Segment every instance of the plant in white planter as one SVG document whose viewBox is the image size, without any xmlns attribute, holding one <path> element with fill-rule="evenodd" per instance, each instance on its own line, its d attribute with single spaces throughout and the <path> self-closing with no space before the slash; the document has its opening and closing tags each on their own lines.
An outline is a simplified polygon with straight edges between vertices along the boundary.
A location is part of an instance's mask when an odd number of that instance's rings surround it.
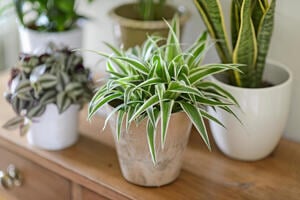
<svg viewBox="0 0 300 200">
<path fill-rule="evenodd" d="M 217 119 L 206 112 L 205 106 L 218 107 L 232 113 L 228 106 L 237 104 L 235 99 L 227 92 L 214 83 L 204 80 L 207 76 L 231 69 L 235 70 L 238 65 L 222 64 L 216 64 L 200 65 L 207 48 L 207 33 L 203 33 L 199 38 L 187 51 L 183 52 L 179 43 L 179 20 L 175 18 L 170 27 L 166 45 L 159 47 L 158 43 L 163 39 L 155 36 L 148 38 L 141 48 L 136 47 L 124 52 L 111 47 L 115 54 L 111 55 L 99 53 L 101 55 L 107 57 L 107 71 L 111 76 L 107 83 L 100 88 L 94 96 L 89 105 L 89 115 L 90 119 L 104 104 L 109 104 L 110 112 L 107 117 L 106 124 L 109 120 L 116 142 L 117 150 L 123 175 L 129 182 L 145 186 L 159 186 L 170 183 L 178 177 L 181 166 L 181 159 L 189 137 L 191 125 L 194 124 L 208 148 L 210 148 L 209 140 L 203 119 L 205 118 L 220 123 Z"/>
<path fill-rule="evenodd" d="M 54 42 L 57 44 L 62 44 L 67 46 L 70 48 L 80 48 L 82 40 L 82 24 L 79 20 L 85 18 L 76 12 L 76 4 L 75 0 L 70 0 L 66 1 L 56 0 L 47 1 L 41 0 L 15 0 L 14 3 L 19 21 L 20 25 L 19 29 L 22 51 L 26 53 L 36 53 L 37 51 L 41 52 L 45 50 L 49 42 Z"/>
<path fill-rule="evenodd" d="M 244 160 L 256 160 L 264 157 L 271 153 L 277 144 L 284 130 L 288 115 L 289 108 L 292 76 L 289 70 L 285 67 L 279 64 L 274 63 L 266 63 L 266 59 L 273 30 L 275 8 L 276 0 L 258 0 L 254 1 L 250 0 L 232 0 L 231 21 L 231 46 L 225 29 L 223 12 L 219 0 L 194 0 L 195 4 L 199 11 L 204 22 L 207 27 L 211 37 L 216 40 L 216 48 L 222 63 L 240 63 L 245 65 L 240 68 L 242 72 L 232 71 L 222 75 L 211 78 L 231 93 L 241 105 L 241 109 L 232 108 L 244 124 L 237 123 L 235 119 L 223 112 L 218 110 L 216 112 L 210 109 L 210 114 L 221 119 L 221 121 L 228 129 L 226 130 L 214 123 L 210 123 L 211 128 L 215 139 L 218 146 L 223 152 L 231 157 Z"/>
<path fill-rule="evenodd" d="M 3 127 L 10 129 L 20 127 L 21 134 L 28 132 L 27 137 L 30 143 L 41 148 L 49 150 L 57 150 L 65 148 L 75 143 L 78 137 L 77 126 L 77 122 L 78 112 L 82 105 L 92 97 L 93 83 L 91 78 L 89 69 L 84 68 L 82 57 L 67 49 L 57 49 L 50 44 L 46 53 L 38 56 L 26 54 L 20 56 L 20 61 L 16 68 L 12 69 L 11 73 L 11 77 L 9 81 L 9 89 L 5 96 L 7 100 L 11 105 L 17 116 L 6 123 Z"/>
<path fill-rule="evenodd" d="M 180 22 L 181 30 L 184 26 L 184 25 L 189 18 L 189 12 L 185 8 L 181 6 L 177 7 L 167 4 L 167 0 L 137 0 L 133 3 L 128 3 L 120 5 L 114 8 L 110 11 L 110 15 L 115 22 L 116 22 L 115 31 L 114 30 L 115 35 L 124 49 L 128 49 L 137 45 L 142 45 L 149 35 L 155 34 L 163 37 L 167 37 L 168 33 L 168 27 L 165 23 L 163 19 L 171 21 L 171 20 L 175 14 L 180 14 Z"/>
</svg>

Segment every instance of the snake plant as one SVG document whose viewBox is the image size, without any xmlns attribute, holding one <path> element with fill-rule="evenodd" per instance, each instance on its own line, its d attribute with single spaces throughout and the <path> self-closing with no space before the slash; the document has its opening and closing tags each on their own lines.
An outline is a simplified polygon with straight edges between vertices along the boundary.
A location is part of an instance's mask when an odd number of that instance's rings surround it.
<svg viewBox="0 0 300 200">
<path fill-rule="evenodd" d="M 12 68 L 9 84 L 9 89 L 5 95 L 6 99 L 11 105 L 17 116 L 7 122 L 3 128 L 12 129 L 19 126 L 24 127 L 24 122 L 25 118 L 31 120 L 42 115 L 45 111 L 47 104 L 56 104 L 60 114 L 67 109 L 73 104 L 77 104 L 81 106 L 85 103 L 89 101 L 93 94 L 93 83 L 90 74 L 90 70 L 84 67 L 82 57 L 76 53 L 65 48 L 59 49 L 50 44 L 47 53 L 40 55 L 30 55 L 26 54 L 20 56 L 20 60 L 16 68 Z"/>
<path fill-rule="evenodd" d="M 253 88 L 263 87 L 263 81 L 262 79 L 270 42 L 273 30 L 274 20 L 274 16 L 276 0 L 249 0 L 232 0 L 231 5 L 231 45 L 229 41 L 225 26 L 223 12 L 219 0 L 193 0 L 212 38 L 216 40 L 216 48 L 222 63 L 238 63 L 245 64 L 245 66 L 240 68 L 242 72 L 229 72 L 229 83 L 240 87 Z"/>
<path fill-rule="evenodd" d="M 143 119 L 147 119 L 147 135 L 149 147 L 153 162 L 156 163 L 156 152 L 154 143 L 159 119 L 161 128 L 161 146 L 164 147 L 169 121 L 172 113 L 181 112 L 185 112 L 192 122 L 200 134 L 206 145 L 210 148 L 209 140 L 203 119 L 205 118 L 221 124 L 219 120 L 215 118 L 206 112 L 206 106 L 217 107 L 232 113 L 229 106 L 237 104 L 236 100 L 226 91 L 221 88 L 216 84 L 204 79 L 210 75 L 230 70 L 237 70 L 238 65 L 232 64 L 214 64 L 200 65 L 207 49 L 207 32 L 203 33 L 186 51 L 182 51 L 179 41 L 179 19 L 176 14 L 170 26 L 168 23 L 170 31 L 165 45 L 159 46 L 160 42 L 165 39 L 155 36 L 150 36 L 141 47 L 135 47 L 124 52 L 110 45 L 107 45 L 115 52 L 111 55 L 100 52 L 97 53 L 107 58 L 107 71 L 110 75 L 108 82 L 99 89 L 90 102 L 88 111 L 90 119 L 102 106 L 109 103 L 114 109 L 106 119 L 105 125 L 113 115 L 117 114 L 117 131 L 116 135 L 119 140 L 122 130 L 127 130 L 132 123 L 138 124 Z"/>
</svg>

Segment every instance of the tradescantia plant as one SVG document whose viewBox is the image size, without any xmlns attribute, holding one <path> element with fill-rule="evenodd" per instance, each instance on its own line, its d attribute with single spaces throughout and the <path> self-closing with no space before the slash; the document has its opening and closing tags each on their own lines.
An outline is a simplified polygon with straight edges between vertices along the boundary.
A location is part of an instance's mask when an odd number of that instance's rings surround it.
<svg viewBox="0 0 300 200">
<path fill-rule="evenodd" d="M 121 138 L 121 131 L 123 123 L 128 131 L 131 122 L 138 124 L 142 119 L 147 119 L 147 135 L 149 147 L 153 162 L 156 163 L 156 152 L 154 143 L 159 119 L 161 128 L 161 144 L 163 149 L 166 139 L 166 135 L 170 118 L 172 113 L 181 112 L 185 112 L 194 124 L 208 148 L 210 148 L 209 140 L 203 119 L 206 118 L 220 124 L 219 120 L 215 118 L 206 112 L 205 106 L 218 107 L 232 113 L 228 105 L 238 104 L 233 97 L 227 92 L 214 83 L 208 81 L 205 78 L 211 75 L 229 70 L 237 70 L 237 65 L 231 64 L 216 64 L 200 65 L 202 59 L 206 51 L 207 45 L 207 33 L 203 33 L 191 47 L 186 52 L 182 51 L 179 41 L 179 19 L 176 15 L 171 25 L 168 24 L 170 29 L 166 44 L 159 47 L 159 42 L 163 39 L 155 36 L 149 37 L 142 47 L 136 47 L 124 52 L 108 45 L 114 52 L 114 54 L 97 53 L 107 58 L 107 71 L 110 75 L 108 82 L 99 89 L 89 103 L 89 119 L 103 106 L 108 103 L 115 109 L 107 116 L 105 124 L 113 115 L 117 114 L 117 138 Z"/>
<path fill-rule="evenodd" d="M 17 116 L 7 122 L 4 126 L 4 128 L 10 129 L 18 127 L 24 127 L 24 122 L 25 118 L 31 120 L 42 115 L 44 112 L 48 104 L 55 104 L 61 114 L 73 104 L 77 104 L 81 106 L 85 103 L 89 101 L 93 94 L 93 82 L 90 75 L 90 70 L 84 67 L 82 57 L 76 53 L 65 48 L 61 49 L 58 49 L 50 43 L 47 53 L 38 56 L 25 54 L 20 56 L 20 61 L 17 67 L 12 69 L 9 84 L 9 90 L 5 95 L 6 99 L 11 105 Z"/>
<path fill-rule="evenodd" d="M 225 27 L 223 13 L 219 0 L 193 0 L 209 32 L 211 37 L 217 41 L 216 48 L 222 63 L 238 63 L 245 64 L 245 66 L 240 68 L 242 72 L 234 71 L 236 72 L 229 71 L 230 83 L 239 87 L 254 88 L 263 87 L 263 82 L 262 78 L 266 61 L 266 59 L 273 30 L 275 6 L 277 0 L 232 0 L 231 9 L 231 46 L 229 42 Z"/>
</svg>

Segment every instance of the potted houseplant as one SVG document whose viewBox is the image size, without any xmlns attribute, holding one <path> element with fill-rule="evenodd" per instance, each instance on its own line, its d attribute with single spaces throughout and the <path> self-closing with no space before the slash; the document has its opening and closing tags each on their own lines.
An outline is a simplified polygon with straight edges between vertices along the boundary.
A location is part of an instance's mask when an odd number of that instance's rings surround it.
<svg viewBox="0 0 300 200">
<path fill-rule="evenodd" d="M 267 1 L 259 0 L 255 1 L 247 0 L 232 0 L 231 23 L 231 46 L 229 42 L 224 23 L 224 18 L 219 0 L 193 0 L 212 38 L 216 40 L 216 48 L 222 63 L 240 63 L 245 65 L 240 68 L 241 72 L 236 71 L 234 72 L 230 71 L 226 74 L 212 77 L 213 80 L 231 93 L 237 100 L 240 103 L 241 109 L 232 108 L 242 123 L 238 123 L 235 119 L 220 110 L 215 111 L 210 109 L 209 113 L 220 120 L 228 129 L 223 128 L 214 123 L 210 124 L 214 138 L 219 148 L 227 155 L 234 158 L 244 160 L 257 160 L 265 157 L 271 153 L 278 143 L 284 131 L 288 115 L 291 94 L 292 76 L 291 72 L 284 66 L 275 62 L 266 62 L 266 58 L 268 51 L 273 29 L 275 6 L 276 0 Z"/>
<path fill-rule="evenodd" d="M 171 20 L 176 12 L 180 14 L 180 24 L 182 29 L 189 16 L 189 12 L 185 9 L 183 7 L 179 8 L 166 4 L 166 0 L 138 0 L 134 3 L 129 3 L 123 4 L 114 8 L 110 11 L 110 15 L 116 23 L 114 32 L 117 39 L 124 49 L 127 49 L 136 45 L 140 45 L 147 39 L 147 35 L 156 34 L 167 38 L 168 32 L 168 28 L 163 19 Z"/>
<path fill-rule="evenodd" d="M 11 129 L 19 126 L 22 135 L 28 132 L 27 136 L 29 143 L 40 148 L 48 150 L 59 150 L 67 147 L 75 143 L 78 139 L 77 124 L 78 112 L 82 105 L 90 99 L 92 95 L 93 82 L 92 82 L 89 69 L 84 68 L 82 57 L 71 51 L 66 48 L 62 49 L 58 49 L 50 43 L 46 53 L 39 55 L 33 55 L 25 54 L 21 56 L 17 68 L 12 68 L 11 75 L 9 82 L 9 89 L 5 96 L 7 100 L 11 105 L 17 116 L 7 122 L 3 128 Z"/>
<path fill-rule="evenodd" d="M 196 127 L 206 145 L 211 148 L 203 119 L 205 118 L 219 123 L 219 121 L 206 112 L 205 106 L 218 107 L 230 112 L 229 105 L 235 105 L 236 101 L 231 95 L 216 84 L 205 80 L 206 76 L 231 69 L 236 69 L 238 65 L 222 64 L 199 65 L 206 51 L 207 33 L 202 34 L 199 38 L 186 52 L 182 51 L 179 42 L 179 18 L 175 17 L 169 29 L 170 31 L 165 45 L 159 46 L 161 38 L 156 36 L 149 37 L 142 47 L 135 47 L 124 52 L 110 46 L 115 53 L 111 55 L 99 53 L 101 55 L 107 57 L 107 71 L 111 75 L 107 83 L 98 90 L 89 104 L 89 119 L 93 116 L 98 110 L 106 104 L 109 110 L 105 124 L 109 121 L 115 138 L 118 156 L 123 176 L 130 182 L 144 186 L 159 186 L 167 184 L 175 180 L 180 172 L 182 155 L 187 143 L 192 123 Z"/>
<path fill-rule="evenodd" d="M 19 30 L 22 52 L 29 53 L 44 52 L 49 42 L 53 42 L 67 46 L 70 48 L 80 48 L 82 41 L 82 19 L 84 17 L 78 14 L 75 9 L 75 0 L 62 1 L 58 0 L 47 1 L 41 0 L 14 0 L 15 9 L 20 23 Z"/>
</svg>

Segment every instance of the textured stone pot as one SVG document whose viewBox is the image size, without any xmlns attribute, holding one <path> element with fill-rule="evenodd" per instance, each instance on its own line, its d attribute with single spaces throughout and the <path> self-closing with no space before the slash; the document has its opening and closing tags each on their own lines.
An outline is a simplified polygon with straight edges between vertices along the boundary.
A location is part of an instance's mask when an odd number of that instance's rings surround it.
<svg viewBox="0 0 300 200">
<path fill-rule="evenodd" d="M 19 35 L 21 47 L 21 51 L 25 53 L 37 53 L 39 54 L 45 52 L 47 45 L 51 42 L 52 42 L 59 46 L 64 46 L 68 47 L 72 49 L 77 48 L 81 48 L 82 44 L 82 35 L 83 33 L 81 25 L 78 25 L 78 27 L 67 31 L 61 32 L 43 32 L 32 30 L 20 25 L 19 28 Z"/>
<path fill-rule="evenodd" d="M 241 160 L 252 161 L 261 159 L 269 155 L 277 145 L 284 131 L 288 117 L 290 104 L 292 81 L 292 74 L 285 66 L 271 61 L 266 67 L 263 79 L 275 85 L 271 87 L 254 89 L 234 87 L 223 82 L 222 77 L 211 78 L 211 79 L 233 95 L 239 103 L 241 108 L 232 107 L 233 110 L 242 122 L 242 124 L 234 117 L 223 110 L 217 109 L 215 113 L 214 109 L 209 109 L 209 113 L 220 120 L 225 125 L 226 129 L 213 122 L 210 122 L 210 126 L 212 133 L 217 145 L 222 152 L 230 157 Z"/>
<path fill-rule="evenodd" d="M 136 45 L 140 45 L 146 40 L 148 35 L 155 34 L 165 37 L 167 37 L 169 31 L 168 27 L 164 20 L 148 21 L 143 21 L 138 19 L 138 16 L 135 8 L 136 4 L 133 3 L 129 4 L 124 4 L 113 9 L 109 13 L 111 17 L 116 23 L 114 27 L 114 33 L 120 45 L 123 45 L 124 49 L 127 49 Z M 179 12 L 180 16 L 180 21 L 181 29 L 183 29 L 184 25 L 189 18 L 190 14 L 185 8 L 177 9 L 171 6 L 166 6 L 165 10 L 162 13 L 165 15 L 161 17 L 169 21 L 170 21 L 176 12 Z"/>
<path fill-rule="evenodd" d="M 58 111 L 57 106 L 53 104 L 47 105 L 46 110 L 42 115 L 43 116 L 33 119 L 30 128 L 27 134 L 27 139 L 30 144 L 45 150 L 60 150 L 68 147 L 74 144 L 78 139 L 79 134 L 77 130 L 78 122 L 78 117 L 79 105 L 74 105 L 70 106 L 66 111 L 61 114 L 60 115 Z"/>
<path fill-rule="evenodd" d="M 164 149 L 161 149 L 160 136 L 160 129 L 159 127 L 156 134 L 157 164 L 153 164 L 147 142 L 146 124 L 146 120 L 143 121 L 138 125 L 132 123 L 127 134 L 124 129 L 118 142 L 116 140 L 116 120 L 111 120 L 110 125 L 114 135 L 120 165 L 122 173 L 125 179 L 130 182 L 142 186 L 161 186 L 173 182 L 180 174 L 183 153 L 186 147 L 190 133 L 192 124 L 186 114 L 182 112 L 172 114 L 167 135 L 166 143 Z"/>
</svg>

